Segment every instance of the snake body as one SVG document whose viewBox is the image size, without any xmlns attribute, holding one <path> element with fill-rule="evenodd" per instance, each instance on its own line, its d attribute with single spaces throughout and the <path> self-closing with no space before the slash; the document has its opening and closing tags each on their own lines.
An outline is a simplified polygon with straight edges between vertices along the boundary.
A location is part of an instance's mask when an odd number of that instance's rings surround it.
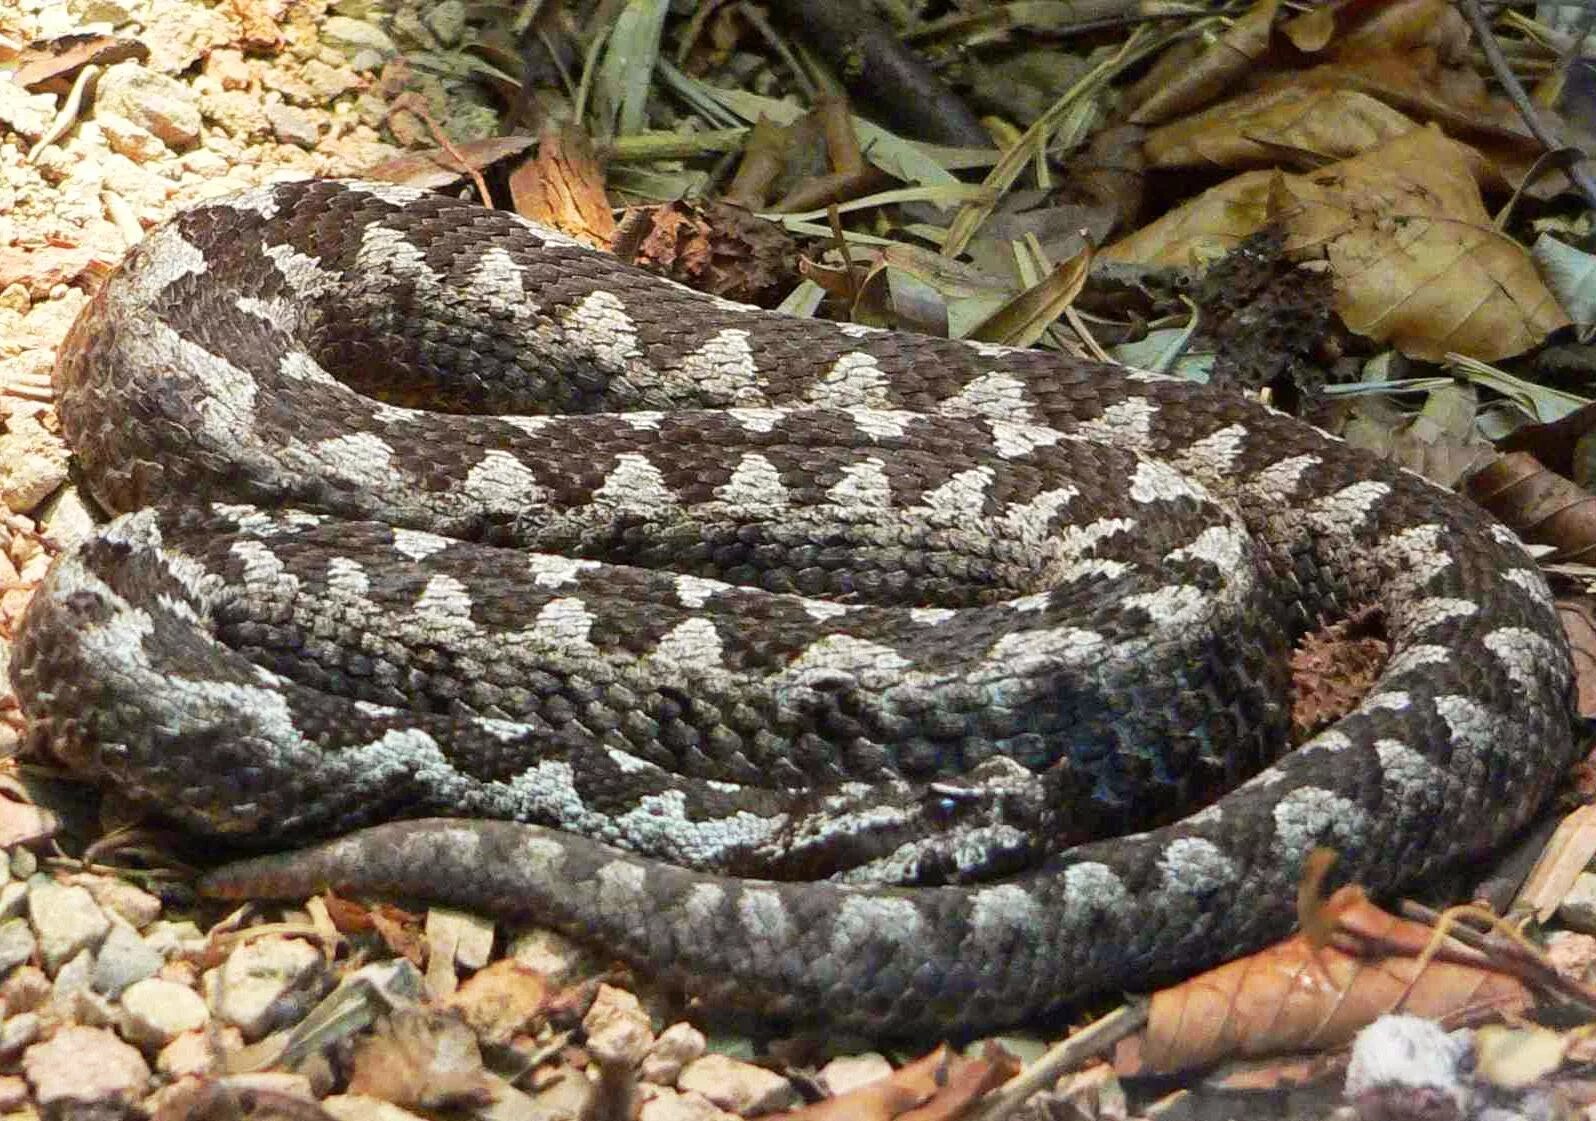
<svg viewBox="0 0 1596 1121">
<path fill-rule="evenodd" d="M 214 874 L 205 886 L 222 894 L 355 886 L 536 915 L 688 990 L 712 1008 L 897 1034 L 991 1028 L 1044 1016 L 1087 994 L 1181 974 L 1257 946 L 1289 929 L 1302 862 L 1320 844 L 1375 892 L 1492 846 L 1528 818 L 1571 758 L 1570 657 L 1542 577 L 1514 536 L 1450 493 L 1236 395 L 1069 358 L 786 317 L 690 293 L 509 214 L 386 184 L 309 180 L 194 206 L 151 234 L 91 299 L 58 355 L 59 410 L 90 489 L 118 517 L 55 566 L 30 607 L 13 658 L 20 703 L 66 762 L 197 832 L 269 849 L 336 837 L 287 861 L 269 855 Z M 1287 752 L 1287 651 L 1321 617 L 1367 603 L 1384 612 L 1393 653 L 1357 710 Z"/>
</svg>

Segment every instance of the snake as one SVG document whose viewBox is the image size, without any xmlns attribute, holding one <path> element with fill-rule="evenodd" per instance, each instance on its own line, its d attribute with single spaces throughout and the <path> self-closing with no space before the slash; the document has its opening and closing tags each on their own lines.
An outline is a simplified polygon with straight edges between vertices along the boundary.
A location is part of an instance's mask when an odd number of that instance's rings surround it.
<svg viewBox="0 0 1596 1121">
<path fill-rule="evenodd" d="M 197 203 L 148 233 L 88 300 L 57 354 L 57 408 L 85 487 L 113 518 L 57 559 L 29 606 L 13 650 L 11 681 L 36 737 L 72 770 L 241 858 L 210 871 L 200 889 L 220 896 L 292 896 L 332 887 L 536 918 L 681 991 L 706 1015 L 896 1036 L 969 1033 L 1047 1020 L 1091 997 L 1193 973 L 1288 933 L 1309 854 L 1333 848 L 1341 875 L 1379 894 L 1497 847 L 1540 808 L 1574 754 L 1571 657 L 1542 572 L 1515 535 L 1464 498 L 1239 393 L 1078 357 L 787 315 L 695 293 L 527 219 L 445 195 L 371 181 L 312 179 L 273 184 Z M 1324 620 L 1376 611 L 1391 652 L 1364 697 L 1338 720 L 1292 743 L 1290 654 Z"/>
</svg>

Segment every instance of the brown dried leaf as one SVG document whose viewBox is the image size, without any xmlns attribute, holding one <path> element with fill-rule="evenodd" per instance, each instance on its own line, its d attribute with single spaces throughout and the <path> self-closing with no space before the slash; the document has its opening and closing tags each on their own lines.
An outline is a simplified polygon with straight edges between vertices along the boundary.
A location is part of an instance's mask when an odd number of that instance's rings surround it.
<svg viewBox="0 0 1596 1121">
<path fill-rule="evenodd" d="M 1128 118 L 1132 124 L 1152 125 L 1203 106 L 1245 77 L 1267 50 L 1278 0 L 1257 0 L 1250 9 L 1195 58 L 1178 51 L 1169 53 L 1127 93 L 1127 103 L 1137 106 Z"/>
<path fill-rule="evenodd" d="M 551 126 L 542 134 L 535 159 L 518 167 L 509 180 L 515 212 L 559 229 L 601 248 L 608 245 L 614 232 L 614 222 L 604 185 L 604 177 L 586 133 L 573 121 Z"/>
<path fill-rule="evenodd" d="M 973 340 L 1020 347 L 1029 347 L 1039 340 L 1046 331 L 1071 305 L 1085 284 L 1094 254 L 1089 244 L 1070 259 L 1057 265 L 1041 281 L 1010 299 L 965 336 Z"/>
<path fill-rule="evenodd" d="M 1121 1043 L 1114 1062 L 1121 1076 L 1166 1073 L 1211 1065 L 1219 1060 L 1333 1048 L 1349 1042 L 1361 1028 L 1383 1014 L 1400 1011 L 1430 1018 L 1525 1010 L 1533 1004 L 1530 992 L 1517 979 L 1474 965 L 1434 959 L 1420 969 L 1418 957 L 1435 933 L 1428 927 L 1398 918 L 1371 904 L 1355 886 L 1339 890 L 1326 905 L 1337 912 L 1342 928 L 1414 956 L 1386 956 L 1373 961 L 1353 956 L 1332 945 L 1316 950 L 1302 934 L 1153 995 L 1147 1029 Z"/>
<path fill-rule="evenodd" d="M 1554 547 L 1549 559 L 1574 563 L 1590 563 L 1596 559 L 1596 499 L 1572 482 L 1544 468 L 1531 454 L 1516 451 L 1499 457 L 1468 478 L 1467 495 L 1517 533 L 1526 542 Z"/>
<path fill-rule="evenodd" d="M 1288 232 L 1288 251 L 1300 258 L 1324 257 L 1336 282 L 1337 310 L 1350 328 L 1418 358 L 1436 360 L 1453 351 L 1488 360 L 1523 352 L 1569 321 L 1541 280 L 1526 249 L 1493 228 L 1476 185 L 1478 154 L 1430 128 L 1413 131 L 1364 154 L 1305 175 L 1247 172 L 1213 189 L 1104 251 L 1110 259 L 1184 265 L 1231 247 L 1275 215 Z"/>
<path fill-rule="evenodd" d="M 1372 149 L 1417 127 L 1413 120 L 1375 98 L 1352 90 L 1294 86 L 1251 92 L 1149 132 L 1144 149 L 1149 166 L 1161 168 L 1200 166 L 1243 168 L 1287 164 L 1310 169 Z"/>
</svg>

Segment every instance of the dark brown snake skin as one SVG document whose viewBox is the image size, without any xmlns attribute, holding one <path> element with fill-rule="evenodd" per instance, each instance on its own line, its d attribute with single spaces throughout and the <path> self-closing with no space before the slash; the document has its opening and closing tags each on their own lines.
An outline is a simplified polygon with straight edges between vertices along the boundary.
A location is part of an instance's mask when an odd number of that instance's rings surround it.
<svg viewBox="0 0 1596 1121">
<path fill-rule="evenodd" d="M 783 317 L 697 296 L 507 214 L 379 184 L 320 181 L 276 186 L 193 208 L 151 235 L 94 297 L 59 354 L 59 410 L 94 496 L 121 516 L 56 566 L 26 615 L 12 674 L 23 707 L 70 765 L 205 834 L 275 848 L 402 818 L 284 861 L 268 856 L 211 875 L 209 891 L 299 893 L 328 883 L 532 914 L 688 989 L 713 1009 L 898 1034 L 991 1028 L 1045 1016 L 1094 991 L 1139 988 L 1258 946 L 1288 930 L 1304 857 L 1332 845 L 1345 873 L 1377 892 L 1497 843 L 1535 810 L 1571 758 L 1570 658 L 1541 575 L 1512 535 L 1451 494 L 1237 396 L 1068 358 Z M 1285 755 L 1287 651 L 1321 617 L 1367 602 L 1383 608 L 1394 650 L 1358 710 Z"/>
</svg>

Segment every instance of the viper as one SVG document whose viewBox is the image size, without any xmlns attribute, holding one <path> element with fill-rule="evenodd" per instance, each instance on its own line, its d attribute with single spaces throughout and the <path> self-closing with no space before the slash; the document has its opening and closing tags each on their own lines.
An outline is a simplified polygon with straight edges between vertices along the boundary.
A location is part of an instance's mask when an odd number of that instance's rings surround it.
<svg viewBox="0 0 1596 1121">
<path fill-rule="evenodd" d="M 1344 872 L 1378 893 L 1499 843 L 1540 805 L 1572 757 L 1570 656 L 1542 576 L 1513 534 L 1454 494 L 1237 394 L 1075 358 L 783 316 L 695 294 L 513 215 L 389 184 L 315 180 L 278 184 L 194 206 L 151 233 L 91 298 L 58 354 L 58 410 L 89 490 L 116 517 L 56 564 L 27 611 L 12 659 L 13 686 L 39 734 L 68 765 L 198 833 L 258 849 L 314 848 L 223 867 L 202 884 L 217 894 L 308 892 L 326 884 L 529 914 L 651 971 L 715 1009 L 893 1034 L 983 1030 L 1046 1016 L 1089 994 L 1182 974 L 1256 947 L 1286 931 L 1307 854 L 1330 845 Z M 1357 708 L 1300 744 L 1289 744 L 1289 652 L 1303 633 L 1360 605 L 1384 617 L 1391 656 Z"/>
</svg>

